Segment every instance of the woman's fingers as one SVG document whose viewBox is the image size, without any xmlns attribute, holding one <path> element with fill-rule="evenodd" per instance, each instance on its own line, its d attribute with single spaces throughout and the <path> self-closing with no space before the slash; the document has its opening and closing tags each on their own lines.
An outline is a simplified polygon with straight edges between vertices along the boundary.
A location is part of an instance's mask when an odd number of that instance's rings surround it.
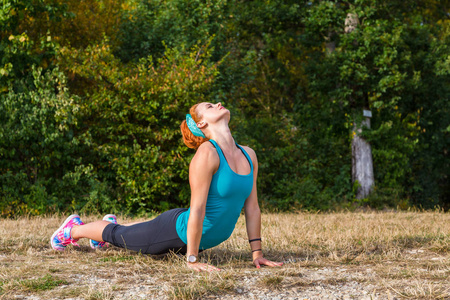
<svg viewBox="0 0 450 300">
<path fill-rule="evenodd" d="M 284 264 L 281 262 L 276 262 L 270 261 L 266 259 L 262 258 L 255 260 L 254 263 L 257 268 L 260 268 L 260 265 L 264 265 L 272 267 L 276 267 L 281 266 Z"/>
<path fill-rule="evenodd" d="M 276 262 L 268 261 L 270 262 L 270 266 L 274 267 L 278 266 L 282 266 L 284 264 L 281 262 Z"/>
<path fill-rule="evenodd" d="M 269 262 L 265 265 L 272 267 L 276 267 L 284 265 L 283 264 L 283 263 L 268 261 Z"/>
<path fill-rule="evenodd" d="M 266 265 L 274 267 L 276 266 L 280 266 L 284 264 L 280 262 L 275 262 L 267 260 L 266 261 Z"/>
<path fill-rule="evenodd" d="M 211 265 L 205 264 L 202 269 L 203 270 L 210 272 L 213 271 L 220 271 L 220 269 Z"/>
<path fill-rule="evenodd" d="M 220 271 L 222 270 L 218 268 L 213 266 L 209 265 L 208 271 Z"/>
<path fill-rule="evenodd" d="M 260 269 L 258 268 L 260 268 L 260 264 L 259 260 L 255 260 L 254 265 L 255 263 L 256 268 Z"/>
</svg>

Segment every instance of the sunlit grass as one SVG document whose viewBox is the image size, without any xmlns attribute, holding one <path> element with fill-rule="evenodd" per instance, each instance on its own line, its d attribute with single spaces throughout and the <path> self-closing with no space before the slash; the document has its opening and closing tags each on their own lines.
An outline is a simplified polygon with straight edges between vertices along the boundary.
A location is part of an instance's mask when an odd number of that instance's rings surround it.
<svg viewBox="0 0 450 300">
<path fill-rule="evenodd" d="M 373 285 L 375 291 L 386 299 L 390 297 L 420 299 L 442 299 L 450 297 L 450 214 L 438 212 L 391 212 L 381 213 L 372 212 L 368 213 L 328 213 L 264 214 L 262 235 L 264 253 L 267 258 L 285 263 L 283 267 L 274 269 L 264 268 L 258 270 L 251 264 L 249 247 L 245 230 L 245 219 L 241 217 L 231 238 L 220 246 L 201 253 L 201 260 L 215 265 L 224 270 L 217 273 L 195 273 L 185 267 L 185 259 L 174 254 L 163 256 L 148 256 L 113 247 L 95 251 L 90 248 L 87 240 L 80 240 L 80 248 L 70 246 L 63 252 L 57 252 L 51 249 L 49 239 L 54 230 L 59 226 L 66 216 L 22 217 L 15 220 L 0 219 L 0 299 L 9 299 L 16 295 L 31 295 L 45 299 L 52 297 L 61 298 L 78 297 L 84 299 L 126 299 L 138 294 L 163 299 L 194 299 L 232 297 L 248 297 L 254 290 L 279 293 L 289 290 L 301 297 L 301 292 L 320 286 L 326 288 L 338 287 L 357 282 L 363 285 Z M 81 216 L 85 222 L 100 220 L 102 216 Z M 140 220 L 119 217 L 119 222 L 123 223 Z"/>
</svg>

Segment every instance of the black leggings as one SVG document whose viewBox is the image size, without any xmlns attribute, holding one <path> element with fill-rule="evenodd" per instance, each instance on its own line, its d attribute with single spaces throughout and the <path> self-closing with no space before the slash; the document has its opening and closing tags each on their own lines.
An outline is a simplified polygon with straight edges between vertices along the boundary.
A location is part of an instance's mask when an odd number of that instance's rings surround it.
<svg viewBox="0 0 450 300">
<path fill-rule="evenodd" d="M 117 224 L 108 224 L 105 228 L 102 234 L 102 239 L 116 246 L 140 252 L 144 254 L 152 254 L 154 255 L 167 253 L 171 251 L 182 254 L 186 254 L 187 249 L 186 245 L 179 237 L 176 230 L 176 221 L 178 216 L 183 212 L 187 210 L 186 208 L 178 208 L 164 212 L 153 220 L 129 226 L 125 226 Z"/>
</svg>

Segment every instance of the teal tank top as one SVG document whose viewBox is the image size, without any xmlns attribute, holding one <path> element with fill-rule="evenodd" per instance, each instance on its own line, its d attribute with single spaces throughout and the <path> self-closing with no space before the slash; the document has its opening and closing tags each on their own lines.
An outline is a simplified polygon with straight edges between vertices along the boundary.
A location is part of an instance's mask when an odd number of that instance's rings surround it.
<svg viewBox="0 0 450 300">
<path fill-rule="evenodd" d="M 205 217 L 203 223 L 203 227 L 202 236 L 199 248 L 202 250 L 214 247 L 226 240 L 231 236 L 246 200 L 249 196 L 253 187 L 253 165 L 251 159 L 246 151 L 241 146 L 237 145 L 245 155 L 252 169 L 248 175 L 240 175 L 236 173 L 230 168 L 222 151 L 215 141 L 210 140 L 217 150 L 220 160 L 220 164 L 218 169 L 212 178 L 209 190 L 206 204 Z M 183 242 L 187 244 L 187 227 L 190 209 L 186 210 L 177 217 L 176 228 L 178 235 Z"/>
</svg>

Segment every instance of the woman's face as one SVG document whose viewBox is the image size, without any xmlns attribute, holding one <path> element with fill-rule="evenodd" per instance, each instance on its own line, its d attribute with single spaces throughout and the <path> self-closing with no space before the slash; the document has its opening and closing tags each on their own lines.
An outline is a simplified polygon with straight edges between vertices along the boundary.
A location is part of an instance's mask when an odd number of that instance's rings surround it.
<svg viewBox="0 0 450 300">
<path fill-rule="evenodd" d="M 202 119 L 200 120 L 203 121 L 209 124 L 215 123 L 221 119 L 226 118 L 229 122 L 230 114 L 229 110 L 222 106 L 220 102 L 215 104 L 214 104 L 207 102 L 202 102 L 196 108 L 198 116 Z"/>
</svg>

